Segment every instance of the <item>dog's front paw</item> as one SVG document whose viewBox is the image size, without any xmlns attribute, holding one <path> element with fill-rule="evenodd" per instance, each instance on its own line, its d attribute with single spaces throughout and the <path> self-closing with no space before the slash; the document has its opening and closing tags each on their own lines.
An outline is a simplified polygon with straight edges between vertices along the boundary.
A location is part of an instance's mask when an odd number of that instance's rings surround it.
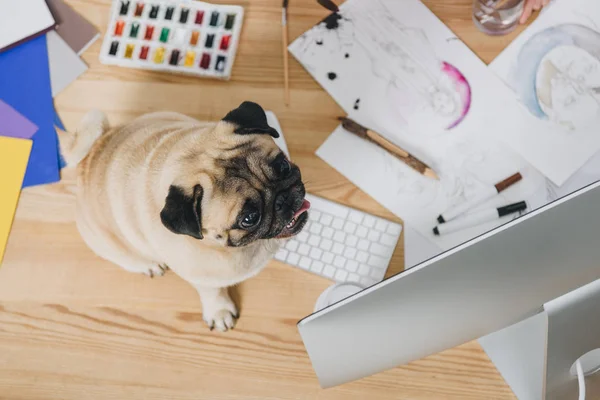
<svg viewBox="0 0 600 400">
<path fill-rule="evenodd" d="M 234 303 L 229 298 L 227 302 L 219 302 L 219 305 L 211 305 L 203 307 L 203 319 L 211 330 L 215 329 L 224 332 L 230 329 L 233 329 L 239 316 L 238 311 Z"/>
<path fill-rule="evenodd" d="M 156 276 L 163 276 L 169 268 L 169 267 L 163 264 L 156 264 L 158 265 L 153 265 L 149 267 L 147 271 L 143 272 L 143 273 L 151 278 L 153 278 Z"/>
</svg>

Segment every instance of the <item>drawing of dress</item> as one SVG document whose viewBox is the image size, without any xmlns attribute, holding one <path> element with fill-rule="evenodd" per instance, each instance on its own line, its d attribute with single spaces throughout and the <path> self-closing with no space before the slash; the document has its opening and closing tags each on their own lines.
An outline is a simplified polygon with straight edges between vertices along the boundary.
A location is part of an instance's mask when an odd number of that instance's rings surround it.
<svg viewBox="0 0 600 400">
<path fill-rule="evenodd" d="M 538 118 L 548 120 L 565 128 L 566 131 L 576 131 L 583 128 L 591 127 L 600 123 L 600 34 L 585 26 L 574 24 L 563 24 L 548 28 L 534 35 L 522 46 L 509 77 L 509 81 L 529 111 Z"/>
<path fill-rule="evenodd" d="M 384 2 L 380 2 L 378 8 L 367 2 L 357 3 L 347 11 L 348 19 L 353 21 L 354 37 L 370 57 L 373 73 L 377 77 L 386 81 L 386 97 L 388 101 L 383 103 L 389 106 L 390 115 L 395 117 L 398 124 L 406 124 L 421 134 L 454 128 L 465 118 L 470 108 L 471 90 L 468 81 L 456 67 L 438 58 L 424 31 L 418 28 L 407 27 L 395 18 Z"/>
<path fill-rule="evenodd" d="M 471 89 L 467 80 L 457 68 L 437 57 L 423 29 L 408 27 L 395 17 L 385 1 L 377 0 L 366 2 L 348 0 L 341 8 L 340 12 L 331 14 L 292 45 L 290 49 L 302 63 L 333 96 L 348 113 L 367 126 L 371 117 L 382 125 L 413 134 L 434 136 L 459 125 L 467 115 L 471 102 Z"/>
</svg>

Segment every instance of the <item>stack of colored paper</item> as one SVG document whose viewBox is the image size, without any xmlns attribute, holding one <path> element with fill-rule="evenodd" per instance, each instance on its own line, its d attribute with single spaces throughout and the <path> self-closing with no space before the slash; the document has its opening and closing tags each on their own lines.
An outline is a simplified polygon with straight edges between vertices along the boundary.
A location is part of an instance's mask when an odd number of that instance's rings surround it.
<svg viewBox="0 0 600 400">
<path fill-rule="evenodd" d="M 4 102 L 0 100 L 0 194 L 0 249 L 0 264 L 2 261 L 5 248 L 8 238 L 30 155 L 32 144 L 31 138 L 38 130 L 37 126 Z"/>
<path fill-rule="evenodd" d="M 96 28 L 60 0 L 0 0 L 0 46 L 0 165 L 2 169 L 0 177 L 0 262 L 1 262 L 22 187 L 51 183 L 59 181 L 62 164 L 55 125 L 62 127 L 54 108 L 53 97 L 63 90 L 88 68 L 78 56 L 100 35 Z"/>
</svg>

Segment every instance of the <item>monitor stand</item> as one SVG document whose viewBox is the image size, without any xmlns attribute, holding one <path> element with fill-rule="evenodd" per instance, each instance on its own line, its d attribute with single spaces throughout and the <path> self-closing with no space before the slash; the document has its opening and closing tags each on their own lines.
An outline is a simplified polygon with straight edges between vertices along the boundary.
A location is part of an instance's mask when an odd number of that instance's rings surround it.
<svg viewBox="0 0 600 400">
<path fill-rule="evenodd" d="M 600 367 L 600 350 L 592 351 L 600 348 L 600 280 L 586 285 L 547 303 L 539 313 L 511 326 L 479 339 L 480 344 L 519 400 L 561 400 L 578 398 L 579 388 L 574 363 L 581 358 L 583 370 L 586 375 L 586 399 L 600 399 L 600 374 L 594 374 Z"/>
</svg>

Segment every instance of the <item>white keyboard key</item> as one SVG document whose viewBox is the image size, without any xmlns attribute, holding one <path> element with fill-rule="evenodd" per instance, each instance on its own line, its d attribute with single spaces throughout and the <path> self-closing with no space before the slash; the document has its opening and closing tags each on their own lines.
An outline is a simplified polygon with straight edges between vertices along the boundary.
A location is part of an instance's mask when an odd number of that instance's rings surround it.
<svg viewBox="0 0 600 400">
<path fill-rule="evenodd" d="M 310 246 L 304 243 L 303 243 L 299 246 L 298 251 L 298 253 L 302 255 L 308 255 L 310 251 Z"/>
<path fill-rule="evenodd" d="M 368 229 L 363 226 L 360 226 L 356 231 L 356 235 L 361 238 L 366 238 L 368 233 Z"/>
<path fill-rule="evenodd" d="M 344 231 L 350 234 L 353 234 L 356 230 L 357 226 L 355 223 L 348 221 L 347 221 L 344 226 Z"/>
<path fill-rule="evenodd" d="M 338 243 L 334 243 L 333 247 L 332 252 L 338 255 L 339 255 L 343 254 L 344 248 L 344 247 L 342 244 Z"/>
<path fill-rule="evenodd" d="M 354 273 L 350 273 L 348 277 L 348 282 L 358 283 L 360 280 L 360 276 L 358 274 Z"/>
<path fill-rule="evenodd" d="M 363 219 L 363 214 L 357 211 L 352 210 L 349 215 L 348 218 L 348 220 L 352 221 L 352 222 L 360 225 Z"/>
<path fill-rule="evenodd" d="M 336 256 L 334 260 L 334 266 L 335 266 L 339 268 L 343 268 L 346 262 L 346 259 L 340 256 Z"/>
<path fill-rule="evenodd" d="M 312 265 L 312 261 L 310 258 L 306 257 L 301 257 L 300 261 L 299 262 L 299 266 L 304 269 L 310 269 L 311 263 Z"/>
<path fill-rule="evenodd" d="M 371 269 L 370 267 L 364 264 L 360 264 L 358 270 L 359 275 L 368 276 Z"/>
<path fill-rule="evenodd" d="M 314 273 L 321 274 L 323 270 L 324 264 L 320 261 L 314 261 L 312 264 L 311 269 Z"/>
<path fill-rule="evenodd" d="M 327 277 L 329 278 L 333 278 L 336 271 L 334 267 L 330 265 L 326 265 L 323 270 L 323 274 Z"/>
<path fill-rule="evenodd" d="M 340 282 L 344 282 L 346 279 L 349 273 L 343 270 L 338 270 L 335 275 L 335 279 Z"/>
<path fill-rule="evenodd" d="M 286 258 L 289 252 L 286 250 L 282 248 L 276 253 L 275 258 L 281 261 L 285 261 Z"/>
<path fill-rule="evenodd" d="M 383 270 L 379 269 L 371 269 L 371 277 L 376 280 L 379 281 L 383 279 L 384 277 L 385 272 Z"/>
<path fill-rule="evenodd" d="M 298 246 L 298 242 L 295 241 L 295 240 L 291 240 L 286 244 L 285 248 L 292 252 L 297 250 Z"/>
<path fill-rule="evenodd" d="M 309 236 L 309 234 L 306 230 L 302 230 L 297 236 L 297 240 L 301 241 L 302 242 L 306 242 Z"/>
<path fill-rule="evenodd" d="M 390 223 L 387 229 L 387 233 L 398 236 L 401 233 L 402 229 L 401 225 L 396 224 L 394 223 Z"/>
<path fill-rule="evenodd" d="M 320 219 L 320 223 L 321 223 L 326 226 L 328 226 L 332 224 L 333 218 L 331 215 L 327 214 L 323 214 Z"/>
<path fill-rule="evenodd" d="M 343 228 L 344 224 L 344 220 L 343 220 L 339 218 L 335 218 L 331 226 L 335 229 L 337 230 L 341 230 Z"/>
<path fill-rule="evenodd" d="M 358 262 L 363 263 L 367 262 L 369 255 L 368 253 L 363 251 L 359 251 L 357 255 L 356 259 Z"/>
<path fill-rule="evenodd" d="M 371 228 L 373 228 L 375 225 L 376 221 L 374 217 L 370 215 L 366 215 L 364 220 L 363 223 L 366 227 Z"/>
<path fill-rule="evenodd" d="M 316 260 L 322 259 L 321 258 L 323 253 L 321 249 L 317 248 L 312 248 L 310 252 L 310 257 Z"/>
<path fill-rule="evenodd" d="M 359 238 L 353 235 L 351 235 L 346 238 L 346 245 L 353 247 L 357 247 L 355 246 L 357 245 Z"/>
<path fill-rule="evenodd" d="M 309 237 L 308 244 L 312 247 L 317 247 L 321 241 L 321 238 L 318 236 L 312 235 Z"/>
<path fill-rule="evenodd" d="M 358 262 L 352 259 L 349 259 L 346 264 L 345 269 L 351 272 L 356 272 L 359 264 L 358 263 Z"/>
<path fill-rule="evenodd" d="M 310 220 L 316 222 L 320 220 L 321 214 L 319 211 L 315 210 L 311 210 L 309 213 Z"/>
<path fill-rule="evenodd" d="M 332 263 L 335 255 L 329 252 L 325 252 L 321 258 L 322 261 L 326 264 L 330 264 Z"/>
<path fill-rule="evenodd" d="M 321 198 L 310 194 L 307 194 L 305 198 L 311 202 L 311 208 L 314 208 L 316 210 L 322 210 L 341 218 L 347 218 L 350 209 L 347 207 L 331 201 L 326 199 Z"/>
<path fill-rule="evenodd" d="M 381 243 L 387 246 L 394 247 L 395 247 L 396 243 L 397 243 L 397 239 L 392 236 L 388 234 L 383 234 L 381 237 Z"/>
<path fill-rule="evenodd" d="M 357 251 L 355 248 L 347 247 L 343 255 L 348 259 L 354 259 L 356 255 Z"/>
<path fill-rule="evenodd" d="M 331 240 L 327 239 L 323 239 L 320 244 L 320 248 L 326 251 L 329 251 L 331 248 L 333 244 L 333 243 Z"/>
<path fill-rule="evenodd" d="M 379 243 L 372 243 L 369 249 L 369 252 L 380 256 L 388 256 L 391 252 L 389 247 L 380 245 Z"/>
<path fill-rule="evenodd" d="M 360 283 L 364 284 L 363 285 L 368 287 L 371 286 L 376 283 L 371 278 L 367 278 L 363 277 L 362 279 L 361 277 Z"/>
<path fill-rule="evenodd" d="M 370 230 L 367 237 L 369 241 L 376 242 L 380 239 L 380 233 L 374 230 Z"/>
<path fill-rule="evenodd" d="M 322 232 L 321 236 L 325 238 L 332 238 L 335 232 L 334 229 L 333 229 L 329 227 L 325 227 Z"/>
<path fill-rule="evenodd" d="M 368 240 L 364 239 L 359 240 L 359 241 L 357 246 L 359 250 L 368 250 L 369 247 L 371 243 Z"/>
<path fill-rule="evenodd" d="M 321 243 L 321 239 L 319 236 L 311 235 L 308 239 L 308 245 L 312 247 L 316 247 Z"/>
<path fill-rule="evenodd" d="M 333 239 L 336 241 L 342 243 L 344 243 L 346 236 L 346 234 L 345 233 L 341 231 L 336 231 L 333 237 Z"/>
<path fill-rule="evenodd" d="M 286 261 L 291 264 L 293 265 L 297 265 L 300 258 L 300 256 L 299 255 L 295 253 L 290 253 Z"/>
<path fill-rule="evenodd" d="M 385 268 L 388 264 L 386 259 L 382 257 L 374 255 L 371 255 L 369 259 L 368 264 L 373 267 L 380 268 Z"/>
<path fill-rule="evenodd" d="M 382 220 L 378 220 L 375 225 L 375 229 L 379 230 L 377 231 L 385 232 L 388 227 L 388 223 L 386 221 Z"/>
<path fill-rule="evenodd" d="M 320 223 L 313 223 L 310 228 L 310 232 L 317 235 L 320 234 L 323 227 Z"/>
</svg>

